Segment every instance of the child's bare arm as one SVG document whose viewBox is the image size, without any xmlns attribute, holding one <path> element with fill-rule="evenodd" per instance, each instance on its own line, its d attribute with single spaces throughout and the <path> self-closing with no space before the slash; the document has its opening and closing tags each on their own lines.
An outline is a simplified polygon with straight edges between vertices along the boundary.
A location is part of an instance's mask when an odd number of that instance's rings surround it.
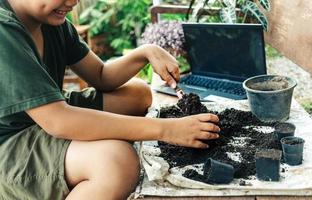
<svg viewBox="0 0 312 200">
<path fill-rule="evenodd" d="M 104 64 L 94 53 L 90 51 L 88 55 L 80 61 L 72 66 L 71 65 L 72 70 L 76 72 L 80 76 L 93 86 L 103 91 L 107 92 L 115 89 L 125 83 L 134 76 L 149 62 L 151 63 L 153 67 L 155 72 L 159 74 L 169 85 L 171 85 L 180 79 L 178 64 L 175 58 L 163 49 L 155 45 L 143 45 L 136 49 L 126 55 Z"/>
<path fill-rule="evenodd" d="M 154 140 L 159 140 L 178 145 L 201 148 L 208 147 L 200 140 L 214 139 L 218 137 L 217 133 L 219 132 L 220 128 L 214 124 L 218 122 L 217 116 L 210 114 L 203 114 L 177 119 L 155 119 L 140 117 L 136 117 L 121 115 L 105 112 L 71 106 L 63 101 L 57 102 L 38 107 L 27 111 L 28 115 L 47 132 L 56 137 L 77 140 L 86 140 L 117 139 L 133 141 Z"/>
</svg>

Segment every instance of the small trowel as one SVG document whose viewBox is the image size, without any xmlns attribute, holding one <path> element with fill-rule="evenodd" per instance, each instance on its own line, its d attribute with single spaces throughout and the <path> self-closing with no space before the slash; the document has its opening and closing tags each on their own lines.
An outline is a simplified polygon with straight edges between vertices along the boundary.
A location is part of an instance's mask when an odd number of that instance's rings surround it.
<svg viewBox="0 0 312 200">
<path fill-rule="evenodd" d="M 174 89 L 178 98 L 181 99 L 182 99 L 183 95 L 185 94 L 181 88 L 177 85 L 176 86 Z"/>
</svg>

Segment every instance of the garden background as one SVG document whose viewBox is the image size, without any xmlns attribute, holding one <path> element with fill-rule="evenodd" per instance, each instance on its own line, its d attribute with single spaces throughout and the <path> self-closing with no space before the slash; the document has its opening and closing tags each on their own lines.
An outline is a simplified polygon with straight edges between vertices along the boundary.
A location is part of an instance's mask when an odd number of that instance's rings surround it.
<svg viewBox="0 0 312 200">
<path fill-rule="evenodd" d="M 211 0 L 207 1 L 167 0 L 160 1 L 144 0 L 135 1 L 127 0 L 85 0 L 80 2 L 79 6 L 66 17 L 78 27 L 84 25 L 86 26 L 87 35 L 86 39 L 92 50 L 105 61 L 118 57 L 145 43 L 155 43 L 165 48 L 176 57 L 180 64 L 180 69 L 181 73 L 187 72 L 189 68 L 185 54 L 183 51 L 183 34 L 179 25 L 180 22 L 190 21 L 220 23 L 220 22 L 243 23 L 247 22 L 250 15 L 249 21 L 262 23 L 265 29 L 270 29 L 270 25 L 261 13 L 270 12 L 269 0 L 258 0 L 258 8 L 253 7 L 253 3 L 249 5 L 251 11 L 246 11 L 241 15 L 235 15 L 235 9 L 247 9 L 242 6 L 249 2 L 254 2 L 247 0 Z M 294 95 L 295 99 L 312 115 L 312 81 L 310 73 L 304 70 L 299 66 L 285 57 L 279 52 L 266 44 L 267 69 L 269 74 L 277 74 L 290 76 L 294 78 L 298 81 L 298 85 L 295 90 Z M 160 23 L 151 25 L 151 14 L 150 10 L 151 6 L 159 4 L 178 6 L 193 6 L 193 13 L 188 14 L 163 14 L 159 15 Z M 208 15 L 202 16 L 201 10 L 206 7 L 222 7 L 225 13 L 218 15 Z M 153 74 L 151 66 L 148 65 L 137 75 L 151 84 Z M 82 89 L 73 84 L 66 85 L 74 89 Z M 67 75 L 71 75 L 72 71 L 67 71 Z M 255 14 L 251 13 L 255 10 Z M 233 4 L 234 6 L 234 15 L 233 10 Z"/>
</svg>

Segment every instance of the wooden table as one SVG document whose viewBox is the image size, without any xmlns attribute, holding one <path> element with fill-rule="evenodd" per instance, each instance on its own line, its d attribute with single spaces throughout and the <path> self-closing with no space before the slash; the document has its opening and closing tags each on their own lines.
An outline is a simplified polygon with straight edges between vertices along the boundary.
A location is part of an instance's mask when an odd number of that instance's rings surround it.
<svg viewBox="0 0 312 200">
<path fill-rule="evenodd" d="M 145 197 L 142 199 L 151 200 L 312 200 L 312 196 L 305 196 L 307 197 L 299 196 L 255 196 L 227 197 L 158 197 L 155 196 L 151 197 Z M 154 106 L 168 104 L 172 104 L 176 103 L 178 99 L 177 98 L 172 96 L 159 93 L 153 91 L 153 104 Z"/>
<path fill-rule="evenodd" d="M 252 196 L 248 197 L 180 197 L 176 198 L 162 197 L 146 197 L 143 199 L 152 200 L 311 200 L 312 198 L 312 197 L 298 197 L 280 196 Z"/>
</svg>

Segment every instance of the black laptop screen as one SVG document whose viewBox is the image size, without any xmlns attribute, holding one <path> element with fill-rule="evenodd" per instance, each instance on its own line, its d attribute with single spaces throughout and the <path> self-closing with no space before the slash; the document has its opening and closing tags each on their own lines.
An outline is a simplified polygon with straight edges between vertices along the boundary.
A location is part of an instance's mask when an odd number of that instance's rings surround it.
<svg viewBox="0 0 312 200">
<path fill-rule="evenodd" d="M 266 68 L 264 48 L 263 31 L 261 25 L 251 24 L 183 24 L 183 28 L 185 36 L 188 57 L 191 67 L 192 73 L 197 75 L 212 76 L 218 78 L 223 78 L 233 80 L 241 81 L 249 77 L 262 74 L 266 74 Z"/>
</svg>

